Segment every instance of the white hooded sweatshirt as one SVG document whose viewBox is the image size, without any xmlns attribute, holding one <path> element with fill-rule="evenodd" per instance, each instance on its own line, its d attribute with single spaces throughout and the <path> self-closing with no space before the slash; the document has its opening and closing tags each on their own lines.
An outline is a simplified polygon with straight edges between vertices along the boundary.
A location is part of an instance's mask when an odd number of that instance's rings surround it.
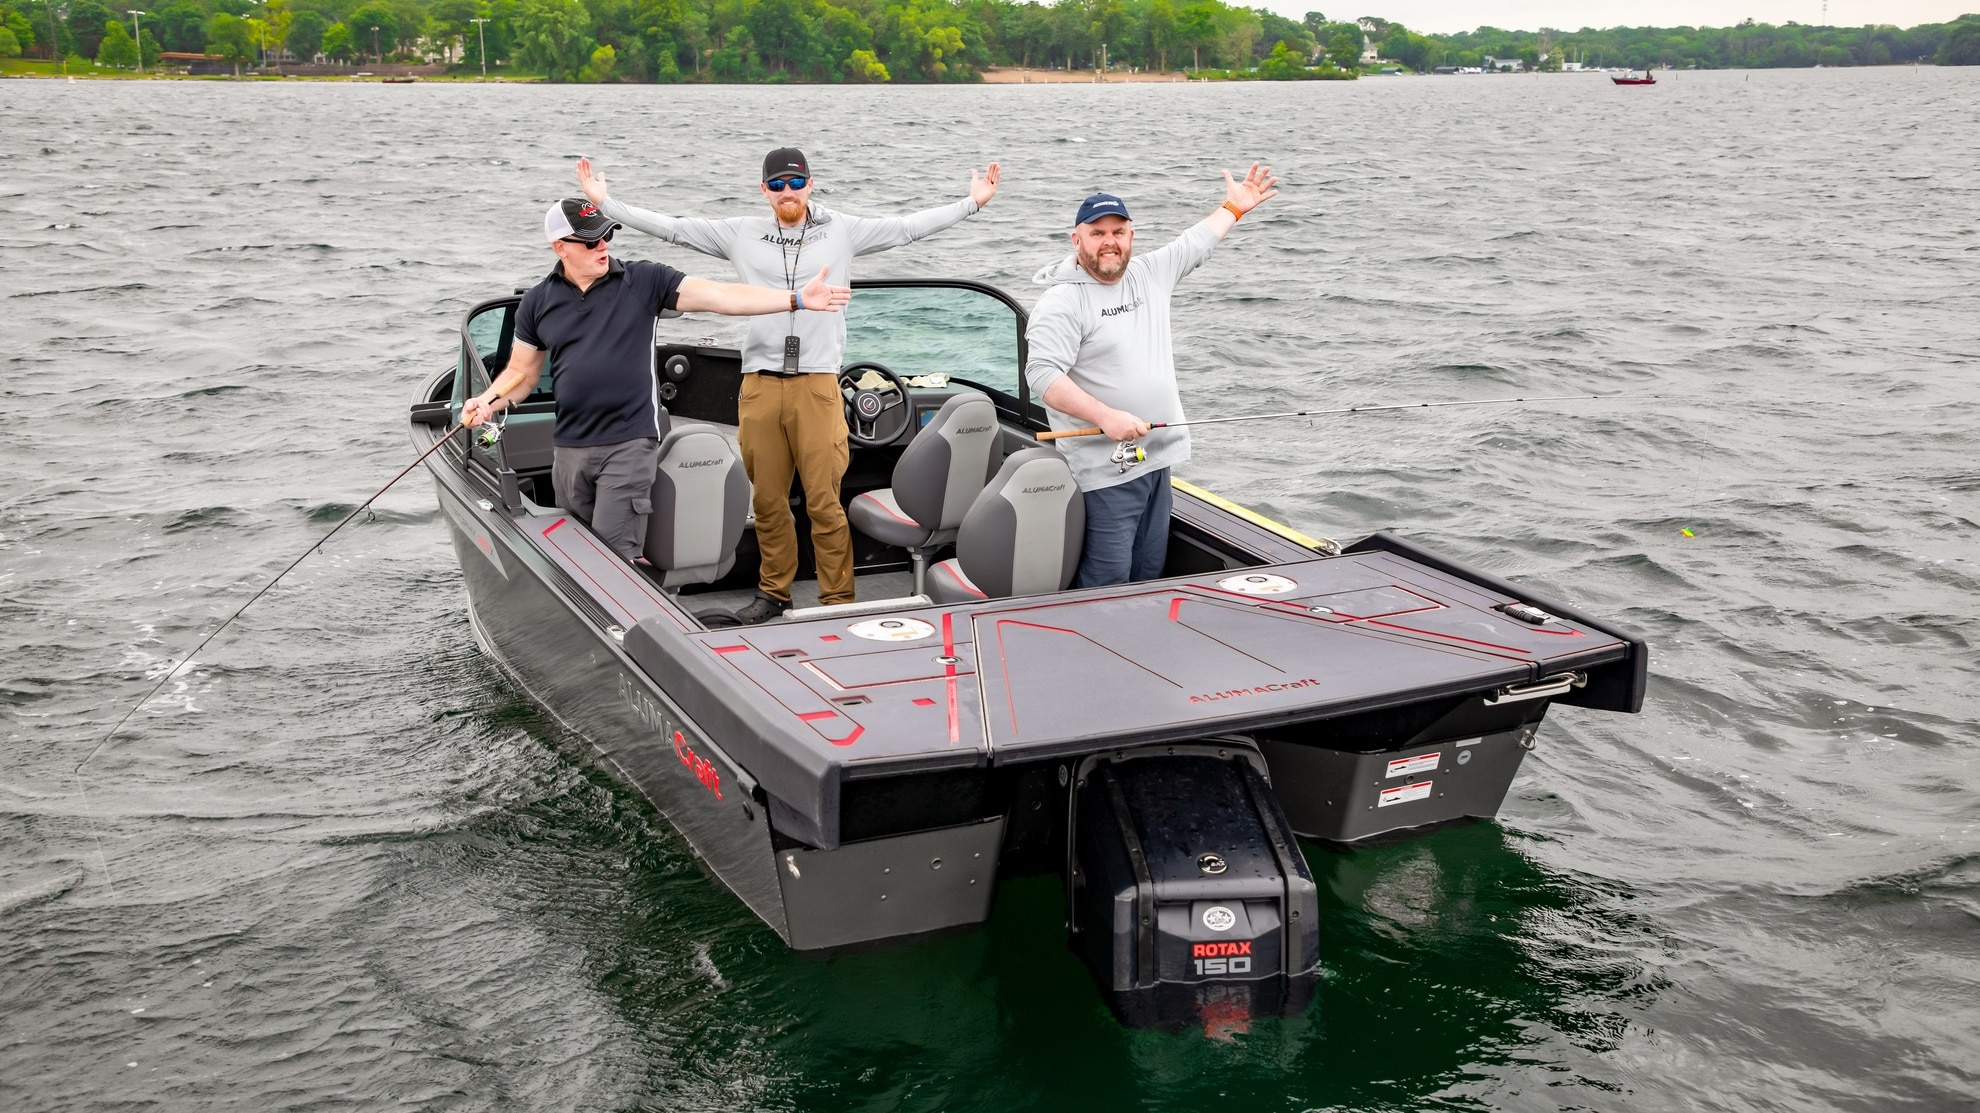
<svg viewBox="0 0 1980 1113">
<path fill-rule="evenodd" d="M 1033 398 L 1041 398 L 1050 384 L 1065 376 L 1100 401 L 1152 424 L 1184 420 L 1173 360 L 1170 301 L 1175 284 L 1207 259 L 1220 240 L 1209 227 L 1200 222 L 1165 247 L 1146 255 L 1133 255 L 1119 283 L 1099 283 L 1070 257 L 1039 270 L 1033 281 L 1048 287 L 1029 319 L 1026 375 Z M 1081 491 L 1093 491 L 1117 485 L 1188 460 L 1191 443 L 1187 429 L 1159 429 L 1142 440 L 1148 461 L 1123 473 L 1110 459 L 1116 443 L 1101 436 L 1054 441 L 1068 461 Z M 1090 423 L 1047 407 L 1053 430 L 1089 427 Z"/>
</svg>

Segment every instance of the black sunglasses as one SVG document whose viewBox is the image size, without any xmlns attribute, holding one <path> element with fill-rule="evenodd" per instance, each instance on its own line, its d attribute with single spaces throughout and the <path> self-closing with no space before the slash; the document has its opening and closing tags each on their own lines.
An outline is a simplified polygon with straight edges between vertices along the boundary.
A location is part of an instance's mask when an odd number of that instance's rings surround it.
<svg viewBox="0 0 1980 1113">
<path fill-rule="evenodd" d="M 602 243 L 609 243 L 612 239 L 617 227 L 609 229 L 601 236 L 596 239 L 590 240 L 574 237 L 564 237 L 561 242 L 574 244 L 589 248 L 595 248 Z"/>
<path fill-rule="evenodd" d="M 808 183 L 808 176 L 795 176 L 787 178 L 775 178 L 764 181 L 766 188 L 773 192 L 782 192 L 788 187 L 791 191 L 803 190 Z"/>
</svg>

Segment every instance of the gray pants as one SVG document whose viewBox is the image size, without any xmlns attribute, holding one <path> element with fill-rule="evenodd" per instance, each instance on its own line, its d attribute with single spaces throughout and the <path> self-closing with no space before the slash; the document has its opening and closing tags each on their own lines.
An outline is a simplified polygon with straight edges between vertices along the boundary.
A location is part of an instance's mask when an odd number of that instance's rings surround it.
<svg viewBox="0 0 1980 1113">
<path fill-rule="evenodd" d="M 591 529 L 594 534 L 629 561 L 642 555 L 658 459 L 658 439 L 643 438 L 614 444 L 582 447 L 555 446 L 552 475 L 554 490 L 561 508 Z"/>
</svg>

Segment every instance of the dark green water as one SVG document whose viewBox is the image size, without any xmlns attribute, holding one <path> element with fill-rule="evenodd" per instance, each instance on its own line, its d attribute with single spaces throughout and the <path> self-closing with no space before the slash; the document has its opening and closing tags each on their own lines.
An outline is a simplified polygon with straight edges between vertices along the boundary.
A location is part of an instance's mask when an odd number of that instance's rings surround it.
<svg viewBox="0 0 1980 1113">
<path fill-rule="evenodd" d="M 1976 434 L 1980 249 L 1980 73 L 1892 70 L 1682 74 L 1652 90 L 1614 90 L 1600 75 L 1211 88 L 682 89 L 7 82 L 0 90 L 0 452 L 0 1109 L 1314 1110 L 1957 1110 L 1980 1093 L 1980 843 Z M 416 382 L 450 360 L 461 312 L 548 269 L 536 223 L 586 152 L 636 204 L 717 215 L 744 210 L 762 149 L 803 143 L 834 206 L 876 213 L 960 196 L 971 165 L 1001 159 L 1006 185 L 987 212 L 927 244 L 862 261 L 861 276 L 985 276 L 1027 299 L 1079 195 L 1110 186 L 1132 203 L 1145 248 L 1188 226 L 1221 196 L 1217 170 L 1267 158 L 1287 183 L 1177 294 L 1177 350 L 1194 414 L 1588 389 L 1633 399 L 1591 411 L 1479 410 L 1203 430 L 1184 476 L 1313 532 L 1349 539 L 1387 527 L 1643 631 L 1653 647 L 1650 705 L 1635 718 L 1556 710 L 1497 822 L 1349 855 L 1308 852 L 1323 893 L 1324 982 L 1311 1013 L 1220 1040 L 1120 1030 L 1063 942 L 1059 890 L 1049 878 L 1007 884 L 982 932 L 825 962 L 796 958 L 702 871 L 661 818 L 508 684 L 476 648 L 433 494 L 409 482 L 248 613 L 84 770 L 70 772 L 172 661 L 408 458 L 402 413 Z M 725 278 L 725 265 L 633 239 L 623 251 Z"/>
</svg>

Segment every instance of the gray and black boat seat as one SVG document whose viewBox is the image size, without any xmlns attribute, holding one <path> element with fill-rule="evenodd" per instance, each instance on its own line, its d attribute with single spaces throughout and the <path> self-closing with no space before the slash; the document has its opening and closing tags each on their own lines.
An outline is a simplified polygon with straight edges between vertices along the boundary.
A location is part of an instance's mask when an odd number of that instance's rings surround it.
<svg viewBox="0 0 1980 1113">
<path fill-rule="evenodd" d="M 1001 430 L 994 404 L 983 394 L 967 390 L 948 399 L 902 453 L 892 472 L 893 487 L 861 493 L 849 502 L 848 515 L 853 525 L 870 538 L 908 550 L 913 561 L 915 594 L 924 592 L 927 552 L 954 541 L 963 519 L 997 467 Z"/>
<path fill-rule="evenodd" d="M 1064 590 L 1071 584 L 1080 562 L 1085 526 L 1084 502 L 1065 460 L 1055 449 L 1040 447 L 1020 451 L 1009 456 L 964 517 L 957 534 L 957 557 L 937 564 L 930 577 L 929 593 L 938 603 L 961 603 L 984 599 L 1040 594 Z"/>
<path fill-rule="evenodd" d="M 643 553 L 659 575 L 662 586 L 671 590 L 685 584 L 715 582 L 728 572 L 735 562 L 737 545 L 749 511 L 751 491 L 743 463 L 729 441 L 717 428 L 696 424 L 675 425 L 661 442 Z"/>
</svg>

